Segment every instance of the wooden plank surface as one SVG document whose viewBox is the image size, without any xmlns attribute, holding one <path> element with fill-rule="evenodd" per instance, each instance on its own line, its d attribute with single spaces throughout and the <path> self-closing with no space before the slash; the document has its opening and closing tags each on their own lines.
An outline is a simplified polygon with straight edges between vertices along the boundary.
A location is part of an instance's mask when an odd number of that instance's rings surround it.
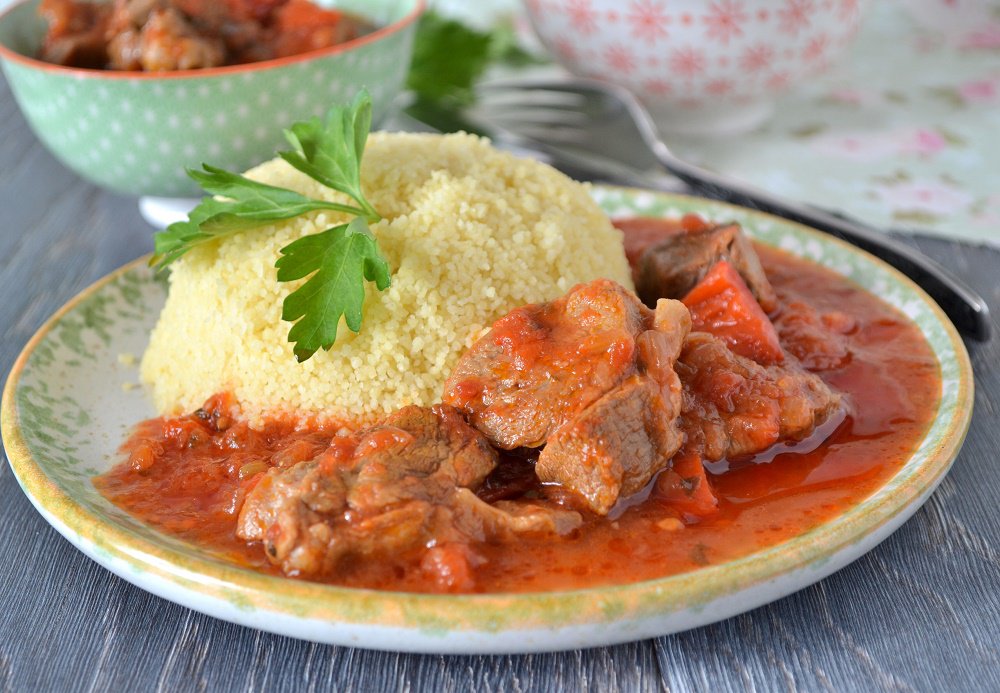
<svg viewBox="0 0 1000 693">
<path fill-rule="evenodd" d="M 79 553 L 46 524 L 22 494 L 6 462 L 0 470 L 0 691 L 403 690 L 461 691 L 472 690 L 664 690 L 675 691 L 870 690 L 937 691 L 1000 690 L 1000 339 L 988 345 L 970 345 L 976 376 L 976 412 L 966 444 L 953 469 L 926 506 L 887 541 L 855 563 L 811 588 L 728 621 L 677 635 L 614 647 L 547 655 L 453 658 L 376 652 L 318 645 L 271 635 L 212 619 L 152 596 L 115 577 Z M 27 339 L 60 304 L 108 271 L 151 249 L 151 231 L 138 216 L 134 200 L 98 191 L 59 165 L 33 138 L 0 79 L 0 369 L 6 374 Z M 922 238 L 913 243 L 969 280 L 1000 314 L 1000 251 Z"/>
</svg>

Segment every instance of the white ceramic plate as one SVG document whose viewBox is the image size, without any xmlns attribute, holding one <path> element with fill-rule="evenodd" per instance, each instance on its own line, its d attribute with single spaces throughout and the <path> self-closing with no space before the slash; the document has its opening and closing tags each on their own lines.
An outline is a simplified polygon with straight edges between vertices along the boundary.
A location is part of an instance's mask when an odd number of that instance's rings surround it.
<svg viewBox="0 0 1000 693">
<path fill-rule="evenodd" d="M 84 553 L 121 577 L 161 597 L 226 620 L 290 636 L 329 643 L 393 650 L 451 653 L 498 653 L 544 651 L 603 645 L 671 633 L 723 619 L 794 592 L 822 578 L 868 551 L 904 522 L 930 495 L 959 451 L 972 413 L 972 372 L 964 346 L 948 319 L 920 289 L 887 265 L 847 245 L 800 226 L 756 212 L 699 199 L 618 188 L 596 188 L 594 195 L 610 215 L 674 216 L 694 210 L 712 218 L 739 221 L 755 238 L 831 267 L 903 311 L 918 324 L 942 366 L 942 393 L 937 415 L 924 440 L 899 472 L 872 496 L 838 518 L 792 540 L 730 562 L 679 575 L 629 585 L 539 594 L 423 595 L 342 588 L 264 575 L 231 565 L 205 551 L 155 531 L 104 500 L 91 485 L 91 477 L 110 468 L 131 425 L 156 414 L 137 383 L 136 367 L 122 364 L 121 354 L 141 355 L 165 297 L 165 286 L 140 260 L 112 273 L 71 300 L 33 337 L 11 371 L 3 396 L 3 439 L 12 466 L 26 494 L 46 520 Z"/>
</svg>

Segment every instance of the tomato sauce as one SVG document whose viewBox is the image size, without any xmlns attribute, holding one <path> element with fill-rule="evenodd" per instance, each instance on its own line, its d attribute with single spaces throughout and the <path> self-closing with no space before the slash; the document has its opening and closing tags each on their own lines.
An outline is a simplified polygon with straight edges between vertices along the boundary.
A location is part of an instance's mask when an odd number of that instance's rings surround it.
<svg viewBox="0 0 1000 693">
<path fill-rule="evenodd" d="M 757 247 L 762 263 L 782 303 L 774 315 L 782 345 L 847 398 L 846 414 L 829 421 L 809 439 L 793 445 L 780 445 L 750 459 L 723 461 L 708 465 L 708 481 L 718 500 L 716 513 L 692 513 L 652 487 L 621 504 L 608 517 L 586 516 L 583 527 L 566 538 L 518 538 L 517 542 L 480 544 L 475 549 L 486 560 L 473 568 L 477 592 L 543 591 L 625 583 L 677 574 L 737 558 L 795 537 L 835 517 L 868 497 L 894 475 L 923 437 L 932 420 L 940 395 L 940 367 L 916 325 L 878 298 L 820 266 L 767 247 Z M 139 425 L 122 449 L 129 459 L 93 482 L 107 498 L 137 517 L 229 561 L 278 575 L 259 544 L 247 544 L 235 537 L 236 519 L 244 497 L 269 463 L 310 459 L 327 445 L 336 431 L 284 420 L 271 421 L 258 431 L 236 422 L 223 433 L 226 445 L 192 446 L 190 438 L 205 435 L 202 418 L 231 404 L 223 394 L 217 404 L 190 416 L 147 421 Z M 323 580 L 342 585 L 420 592 L 441 589 L 418 567 L 419 557 L 401 556 L 397 561 L 347 561 L 339 572 Z M 679 229 L 679 222 L 631 220 L 623 225 L 629 255 L 636 258 L 637 246 Z M 529 461 L 510 458 L 508 468 L 514 477 L 531 471 Z M 505 481 L 507 489 L 520 483 L 516 478 Z M 521 490 L 538 489 L 528 481 Z"/>
</svg>

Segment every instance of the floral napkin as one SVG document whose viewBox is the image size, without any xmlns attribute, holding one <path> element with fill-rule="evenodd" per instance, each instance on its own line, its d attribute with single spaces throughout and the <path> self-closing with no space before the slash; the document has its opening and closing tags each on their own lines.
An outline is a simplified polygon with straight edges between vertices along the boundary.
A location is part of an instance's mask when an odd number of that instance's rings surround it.
<svg viewBox="0 0 1000 693">
<path fill-rule="evenodd" d="M 846 57 L 809 84 L 782 99 L 773 118 L 756 132 L 727 138 L 670 140 L 676 153 L 716 170 L 744 179 L 772 192 L 850 214 L 878 226 L 921 231 L 959 239 L 1000 244 L 1000 2 L 980 0 L 882 0 L 870 3 L 859 37 Z"/>
</svg>

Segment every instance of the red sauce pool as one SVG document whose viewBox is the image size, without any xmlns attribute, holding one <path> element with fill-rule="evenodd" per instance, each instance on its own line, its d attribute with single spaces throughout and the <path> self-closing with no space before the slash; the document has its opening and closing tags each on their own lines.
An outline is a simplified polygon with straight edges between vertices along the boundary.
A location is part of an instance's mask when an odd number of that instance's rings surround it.
<svg viewBox="0 0 1000 693">
<path fill-rule="evenodd" d="M 850 413 L 818 448 L 762 455 L 724 470 L 726 463 L 713 465 L 708 478 L 720 502 L 717 514 L 677 529 L 674 510 L 652 499 L 634 504 L 613 520 L 591 516 L 573 537 L 537 539 L 477 546 L 487 562 L 475 568 L 476 591 L 489 592 L 545 591 L 632 582 L 675 574 L 740 557 L 797 536 L 843 513 L 882 486 L 903 464 L 922 439 L 933 418 L 940 395 L 940 372 L 936 358 L 915 325 L 881 300 L 822 267 L 767 247 L 758 247 L 762 262 L 784 306 L 799 301 L 810 304 L 827 325 L 835 326 L 850 356 L 819 375 L 850 399 Z M 210 446 L 164 445 L 164 433 L 170 432 L 176 442 L 188 434 L 203 435 L 190 416 L 173 419 L 156 419 L 140 424 L 123 447 L 124 453 L 157 462 L 141 473 L 125 462 L 93 482 L 108 499 L 146 522 L 238 564 L 275 574 L 260 545 L 248 545 L 234 537 L 236 516 L 258 459 L 279 455 L 305 458 L 324 447 L 334 431 L 297 428 L 291 421 L 274 421 L 258 432 L 237 424 L 221 435 L 229 438 L 228 450 Z M 396 561 L 358 561 L 325 580 L 335 584 L 407 591 L 436 591 L 435 582 L 415 567 L 416 556 L 402 556 Z M 625 224 L 627 249 L 634 255 L 637 244 L 646 244 L 675 227 L 662 221 L 632 221 Z M 789 327 L 781 336 L 787 347 L 798 338 Z"/>
</svg>

